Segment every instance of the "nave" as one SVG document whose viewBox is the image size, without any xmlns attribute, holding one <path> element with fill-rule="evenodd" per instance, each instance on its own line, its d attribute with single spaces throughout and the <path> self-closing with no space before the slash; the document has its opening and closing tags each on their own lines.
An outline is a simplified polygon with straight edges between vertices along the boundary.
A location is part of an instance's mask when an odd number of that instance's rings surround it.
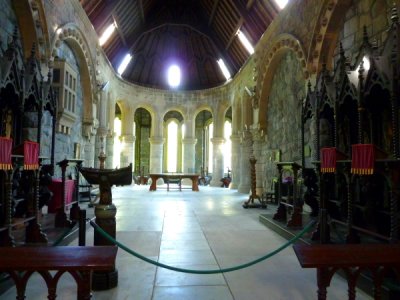
<svg viewBox="0 0 400 300">
<path fill-rule="evenodd" d="M 168 191 L 159 189 L 155 192 L 149 192 L 149 186 L 133 185 L 113 188 L 113 202 L 117 208 L 117 240 L 132 249 L 150 258 L 169 265 L 185 268 L 205 270 L 231 267 L 249 262 L 274 250 L 287 241 L 258 221 L 260 213 L 274 213 L 277 208 L 270 204 L 267 209 L 242 209 L 242 203 L 248 197 L 233 190 L 203 186 L 195 193 L 189 190 L 179 191 Z M 119 275 L 118 287 L 110 290 L 93 292 L 93 299 L 176 300 L 180 299 L 201 300 L 213 299 L 224 300 L 232 299 L 241 300 L 317 299 L 317 290 L 315 269 L 302 269 L 291 246 L 269 259 L 245 269 L 224 274 L 208 275 L 195 275 L 175 272 L 159 268 L 142 261 L 119 249 L 117 257 L 117 267 Z M 70 274 L 64 274 L 57 290 L 58 300 L 76 299 L 76 286 Z M 27 299 L 47 299 L 47 293 L 43 280 L 35 274 L 28 284 Z M 336 275 L 328 291 L 328 299 L 347 299 L 347 283 Z M 15 288 L 12 288 L 0 297 L 3 300 L 15 299 Z M 86 238 L 87 245 L 93 245 L 93 229 L 89 228 Z M 373 299 L 361 291 L 357 289 L 357 299 Z M 93 208 L 87 208 L 88 215 L 92 215 Z M 77 245 L 79 241 L 75 240 L 70 245 Z"/>
</svg>

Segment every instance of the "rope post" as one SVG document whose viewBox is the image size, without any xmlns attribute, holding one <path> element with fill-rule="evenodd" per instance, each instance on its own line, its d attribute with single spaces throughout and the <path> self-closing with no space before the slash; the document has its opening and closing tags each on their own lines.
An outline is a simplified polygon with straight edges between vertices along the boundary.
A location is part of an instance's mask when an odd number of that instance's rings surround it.
<svg viewBox="0 0 400 300">
<path fill-rule="evenodd" d="M 85 246 L 86 244 L 86 210 L 82 209 L 80 209 L 79 214 L 79 246 Z"/>
</svg>

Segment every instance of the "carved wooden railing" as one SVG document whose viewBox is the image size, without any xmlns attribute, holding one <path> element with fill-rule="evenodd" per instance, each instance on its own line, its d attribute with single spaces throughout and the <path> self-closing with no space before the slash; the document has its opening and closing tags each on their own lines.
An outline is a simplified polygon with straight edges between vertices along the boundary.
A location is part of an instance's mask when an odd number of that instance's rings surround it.
<svg viewBox="0 0 400 300">
<path fill-rule="evenodd" d="M 29 279 L 34 272 L 38 272 L 43 277 L 48 289 L 48 299 L 56 299 L 57 284 L 63 273 L 69 272 L 77 283 L 77 299 L 91 299 L 91 275 L 93 271 L 108 270 L 115 267 L 115 262 L 117 251 L 117 247 L 109 246 L 94 246 L 90 247 L 70 246 L 59 246 L 57 247 L 0 247 L 0 272 L 5 272 L 9 274 L 15 283 L 17 291 L 17 295 L 16 299 L 25 299 L 26 287 Z M 57 271 L 51 274 L 50 271 Z"/>
<path fill-rule="evenodd" d="M 334 274 L 339 270 L 343 270 L 346 275 L 348 284 L 348 299 L 352 300 L 356 298 L 356 285 L 361 273 L 367 271 L 371 273 L 373 282 L 374 292 L 374 299 L 378 300 L 382 298 L 382 287 L 385 277 L 392 271 L 397 277 L 397 282 L 400 282 L 400 244 L 360 244 L 342 245 L 326 244 L 310 245 L 298 244 L 293 246 L 298 259 L 303 268 L 317 268 L 318 299 L 323 300 L 327 299 L 327 290 Z"/>
</svg>

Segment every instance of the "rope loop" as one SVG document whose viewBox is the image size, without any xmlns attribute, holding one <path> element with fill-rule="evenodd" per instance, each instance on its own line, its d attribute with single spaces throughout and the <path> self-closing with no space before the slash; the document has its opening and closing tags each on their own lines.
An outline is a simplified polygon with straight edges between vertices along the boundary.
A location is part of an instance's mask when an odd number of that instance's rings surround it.
<svg viewBox="0 0 400 300">
<path fill-rule="evenodd" d="M 156 266 L 178 272 L 196 274 L 214 274 L 225 273 L 243 269 L 265 260 L 273 256 L 286 248 L 298 240 L 306 233 L 312 229 L 316 221 L 310 221 L 302 230 L 299 234 L 295 236 L 284 244 L 271 252 L 259 258 L 243 264 L 232 267 L 222 269 L 206 270 L 197 270 L 180 268 L 171 266 L 155 261 L 144 256 L 129 248 L 123 244 L 119 242 L 111 236 L 95 223 L 94 221 L 90 220 L 91 225 L 98 233 L 111 242 L 123 250 L 132 255 L 140 259 Z"/>
</svg>

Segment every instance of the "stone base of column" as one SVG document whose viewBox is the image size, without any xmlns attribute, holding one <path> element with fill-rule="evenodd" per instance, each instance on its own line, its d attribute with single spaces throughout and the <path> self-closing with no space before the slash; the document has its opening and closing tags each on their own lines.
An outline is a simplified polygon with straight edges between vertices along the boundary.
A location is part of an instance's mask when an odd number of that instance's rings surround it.
<svg viewBox="0 0 400 300">
<path fill-rule="evenodd" d="M 209 185 L 212 187 L 221 187 L 222 185 L 222 181 L 221 183 L 220 179 L 214 179 L 214 178 L 213 176 L 212 180 L 211 180 Z"/>
<path fill-rule="evenodd" d="M 240 193 L 242 193 L 249 194 L 251 186 L 250 188 L 250 185 L 245 185 L 241 184 L 240 186 L 239 184 L 238 191 Z"/>
<path fill-rule="evenodd" d="M 238 189 L 238 185 L 239 186 L 237 182 L 233 181 L 232 181 L 229 186 L 230 189 Z"/>
</svg>

